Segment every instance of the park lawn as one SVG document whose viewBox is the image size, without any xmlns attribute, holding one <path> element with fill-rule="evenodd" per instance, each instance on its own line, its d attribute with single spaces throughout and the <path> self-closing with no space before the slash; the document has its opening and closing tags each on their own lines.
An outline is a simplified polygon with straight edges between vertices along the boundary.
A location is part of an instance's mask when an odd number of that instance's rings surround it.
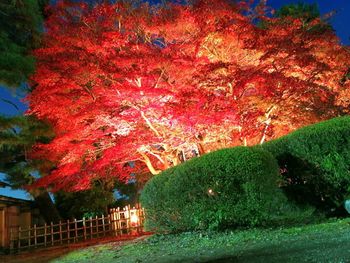
<svg viewBox="0 0 350 263">
<path fill-rule="evenodd" d="M 224 232 L 205 232 L 185 233 L 174 235 L 154 235 L 143 240 L 122 246 L 117 246 L 112 243 L 90 247 L 72 252 L 53 261 L 57 263 L 90 262 L 119 262 L 123 263 L 132 262 L 242 262 L 285 262 L 350 262 L 350 218 L 339 220 L 331 220 L 325 223 L 294 227 L 275 229 L 259 229 L 239 230 Z"/>
</svg>

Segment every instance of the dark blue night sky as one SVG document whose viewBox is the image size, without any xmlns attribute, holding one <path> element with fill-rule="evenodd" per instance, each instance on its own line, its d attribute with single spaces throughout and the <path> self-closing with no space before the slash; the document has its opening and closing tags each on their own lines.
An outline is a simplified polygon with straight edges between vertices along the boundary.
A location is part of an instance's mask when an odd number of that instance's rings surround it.
<svg viewBox="0 0 350 263">
<path fill-rule="evenodd" d="M 267 0 L 267 4 L 275 9 L 279 9 L 282 6 L 287 4 L 294 3 L 303 2 L 312 4 L 313 3 L 317 3 L 319 7 L 321 14 L 326 14 L 334 11 L 337 13 L 331 19 L 330 21 L 337 34 L 340 38 L 342 43 L 346 45 L 350 45 L 350 0 L 306 0 L 302 1 L 298 0 Z"/>
<path fill-rule="evenodd" d="M 298 0 L 267 0 L 267 4 L 271 7 L 278 10 L 281 6 L 292 3 L 304 2 L 307 3 L 317 3 L 319 7 L 321 14 L 326 14 L 335 11 L 336 13 L 331 19 L 330 21 L 341 41 L 345 45 L 350 45 L 350 0 L 306 0 L 302 1 Z M 21 102 L 25 94 L 19 92 L 15 93 L 11 93 L 0 86 L 0 114 L 12 115 L 20 114 L 26 110 L 26 105 Z M 6 188 L 0 188 L 0 195 L 8 195 L 21 198 L 27 198 L 25 192 L 21 191 L 12 191 Z M 19 107 L 19 111 L 9 103 L 4 102 L 4 100 L 8 100 L 14 103 Z M 151 0 L 148 2 L 160 2 L 155 0 Z M 0 178 L 1 180 L 1 173 Z"/>
</svg>

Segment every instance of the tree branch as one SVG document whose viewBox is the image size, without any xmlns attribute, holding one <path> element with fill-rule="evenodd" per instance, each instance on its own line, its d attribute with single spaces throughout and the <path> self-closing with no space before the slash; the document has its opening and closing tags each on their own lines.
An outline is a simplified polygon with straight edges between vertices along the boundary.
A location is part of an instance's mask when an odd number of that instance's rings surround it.
<svg viewBox="0 0 350 263">
<path fill-rule="evenodd" d="M 157 131 L 148 118 L 147 118 L 142 110 L 140 110 L 140 113 L 142 117 L 153 132 L 159 137 L 161 137 L 159 132 Z"/>
<path fill-rule="evenodd" d="M 266 121 L 265 119 L 265 125 L 262 136 L 260 140 L 260 144 L 263 144 L 266 138 L 266 134 L 267 130 L 271 123 L 271 119 L 270 116 L 273 111 L 276 107 L 277 106 L 273 105 L 265 112 Z"/>
<path fill-rule="evenodd" d="M 161 170 L 156 170 L 153 166 L 151 161 L 148 156 L 144 153 L 139 151 L 140 155 L 144 158 L 143 162 L 144 162 L 149 170 L 153 175 L 157 175 L 157 174 L 161 173 Z"/>
</svg>

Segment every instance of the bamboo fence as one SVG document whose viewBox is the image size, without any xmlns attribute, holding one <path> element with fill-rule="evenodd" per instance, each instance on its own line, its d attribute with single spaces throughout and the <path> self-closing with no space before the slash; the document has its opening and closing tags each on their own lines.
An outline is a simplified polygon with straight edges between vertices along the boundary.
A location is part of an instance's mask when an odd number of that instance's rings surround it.
<svg viewBox="0 0 350 263">
<path fill-rule="evenodd" d="M 10 251 L 20 251 L 24 249 L 44 247 L 68 244 L 82 242 L 93 239 L 110 236 L 118 236 L 135 234 L 139 234 L 143 232 L 144 211 L 139 204 L 135 207 L 126 206 L 122 209 L 118 208 L 109 209 L 109 215 L 107 216 L 85 218 L 78 220 L 77 219 L 62 221 L 56 224 L 52 223 L 41 226 L 34 225 L 34 226 L 27 228 L 16 227 L 10 229 Z"/>
</svg>

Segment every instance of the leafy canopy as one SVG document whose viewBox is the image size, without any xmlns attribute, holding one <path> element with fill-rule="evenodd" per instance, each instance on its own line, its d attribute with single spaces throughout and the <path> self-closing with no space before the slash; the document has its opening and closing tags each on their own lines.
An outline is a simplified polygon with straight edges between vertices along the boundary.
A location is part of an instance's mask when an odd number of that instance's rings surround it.
<svg viewBox="0 0 350 263">
<path fill-rule="evenodd" d="M 258 27 L 252 22 L 253 16 L 246 16 L 251 7 L 222 0 L 213 5 L 211 1 L 201 0 L 189 5 L 170 4 L 156 9 L 146 4 L 134 5 L 123 2 L 112 4 L 104 3 L 92 6 L 83 3 L 71 5 L 65 1 L 51 7 L 51 14 L 46 23 L 47 30 L 41 48 L 34 51 L 39 66 L 31 81 L 37 85 L 28 98 L 31 114 L 49 121 L 56 135 L 55 139 L 48 144 L 37 144 L 33 155 L 39 158 L 47 157 L 57 166 L 50 175 L 38 180 L 37 186 L 50 186 L 56 189 L 79 190 L 89 188 L 95 179 L 116 177 L 121 181 L 127 182 L 132 174 L 158 174 L 163 170 L 196 156 L 218 149 L 238 145 L 252 145 L 279 137 L 305 125 L 348 113 L 350 103 L 349 80 L 343 78 L 349 67 L 350 55 L 340 43 L 332 30 L 308 30 L 300 17 L 266 17 L 261 13 L 262 7 L 254 11 L 270 25 L 265 28 Z M 310 27 L 323 23 L 319 18 L 309 22 Z"/>
<path fill-rule="evenodd" d="M 20 116 L 10 117 L 0 116 L 0 154 L 1 158 L 0 165 L 0 172 L 7 174 L 7 180 L 13 188 L 21 188 L 33 182 L 35 179 L 33 175 L 39 169 L 44 170 L 48 170 L 52 167 L 45 161 L 35 160 L 30 159 L 30 152 L 35 143 L 48 143 L 53 138 L 54 134 L 48 125 L 32 116 Z"/>
<path fill-rule="evenodd" d="M 320 17 L 320 14 L 318 6 L 316 3 L 312 4 L 305 3 L 301 2 L 294 4 L 290 4 L 282 6 L 276 13 L 275 15 L 278 17 L 286 17 L 290 16 L 294 18 L 302 18 L 304 22 L 311 22 L 311 21 Z"/>
<path fill-rule="evenodd" d="M 1 84 L 11 87 L 16 87 L 27 80 L 30 74 L 34 73 L 34 65 L 35 59 L 30 53 L 31 50 L 39 46 L 43 20 L 42 13 L 44 5 L 48 1 L 42 0 L 4 0 L 0 2 L 0 84 Z"/>
</svg>

